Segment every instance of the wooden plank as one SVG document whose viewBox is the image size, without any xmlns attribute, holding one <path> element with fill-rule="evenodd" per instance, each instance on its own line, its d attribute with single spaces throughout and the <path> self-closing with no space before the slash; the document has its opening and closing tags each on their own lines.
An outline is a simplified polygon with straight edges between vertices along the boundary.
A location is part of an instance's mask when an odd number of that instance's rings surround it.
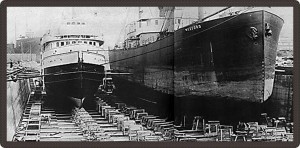
<svg viewBox="0 0 300 148">
<path fill-rule="evenodd" d="M 47 129 L 43 129 L 42 128 L 41 133 L 52 132 L 74 132 L 81 131 L 79 127 L 75 128 L 61 128 Z"/>
</svg>

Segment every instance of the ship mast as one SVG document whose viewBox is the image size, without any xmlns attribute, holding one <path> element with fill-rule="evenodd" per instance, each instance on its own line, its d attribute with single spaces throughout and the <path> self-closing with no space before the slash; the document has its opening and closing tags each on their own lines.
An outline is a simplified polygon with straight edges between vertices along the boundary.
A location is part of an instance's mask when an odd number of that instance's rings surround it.
<svg viewBox="0 0 300 148">
<path fill-rule="evenodd" d="M 75 8 L 73 6 L 71 9 L 72 15 L 71 13 L 72 19 L 74 19 L 75 15 Z"/>
<path fill-rule="evenodd" d="M 160 14 L 161 18 L 163 15 L 164 17 L 165 18 L 163 23 L 162 25 L 161 32 L 167 31 L 172 32 L 174 31 L 174 27 L 170 27 L 171 23 L 173 26 L 174 22 L 174 9 L 176 8 L 172 7 L 158 7 L 160 10 Z M 172 30 L 169 30 L 170 29 Z"/>
<path fill-rule="evenodd" d="M 201 22 L 202 22 L 202 20 L 204 17 L 204 12 L 203 7 L 198 7 L 198 21 Z"/>
<path fill-rule="evenodd" d="M 138 7 L 138 11 L 139 15 L 138 16 L 138 20 L 142 19 L 141 18 L 142 12 L 144 11 L 141 11 L 141 7 Z"/>
<path fill-rule="evenodd" d="M 17 39 L 16 34 L 16 28 L 17 30 L 16 25 L 16 16 L 15 19 L 14 24 L 15 22 L 14 26 L 15 24 L 14 28 L 15 27 L 14 37 L 15 43 L 14 42 L 15 45 L 13 46 L 16 48 Z M 14 52 L 14 47 L 13 49 Z"/>
<path fill-rule="evenodd" d="M 141 7 L 138 7 L 138 24 L 140 28 L 142 22 L 141 17 L 143 11 L 141 11 Z"/>
<path fill-rule="evenodd" d="M 232 7 L 230 6 L 231 7 L 227 7 L 220 10 L 210 15 L 206 16 L 206 17 L 201 19 L 201 22 L 207 19 L 220 13 Z"/>
</svg>

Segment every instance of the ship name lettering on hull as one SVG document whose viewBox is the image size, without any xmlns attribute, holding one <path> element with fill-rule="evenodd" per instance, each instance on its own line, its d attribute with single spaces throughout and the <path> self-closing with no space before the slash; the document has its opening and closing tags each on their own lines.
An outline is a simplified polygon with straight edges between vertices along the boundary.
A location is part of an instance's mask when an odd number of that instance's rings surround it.
<svg viewBox="0 0 300 148">
<path fill-rule="evenodd" d="M 187 31 L 191 31 L 196 29 L 200 29 L 201 27 L 201 25 L 195 25 L 190 27 L 189 27 L 184 30 Z"/>
</svg>

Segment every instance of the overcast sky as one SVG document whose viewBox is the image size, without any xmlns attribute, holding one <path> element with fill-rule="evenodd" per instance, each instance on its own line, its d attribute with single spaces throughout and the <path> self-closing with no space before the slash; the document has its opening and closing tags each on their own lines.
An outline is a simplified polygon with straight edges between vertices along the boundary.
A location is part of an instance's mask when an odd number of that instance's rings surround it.
<svg viewBox="0 0 300 148">
<path fill-rule="evenodd" d="M 26 30 L 30 30 L 34 32 L 36 36 L 42 36 L 47 30 L 58 22 L 62 19 L 68 17 L 72 14 L 72 7 L 8 7 L 7 12 L 7 42 L 10 43 L 14 42 L 15 38 L 21 35 L 25 35 Z M 75 10 L 77 11 L 74 13 L 78 16 L 83 15 L 93 15 L 91 18 L 98 22 L 104 36 L 104 49 L 108 46 L 113 46 L 117 42 L 121 42 L 123 37 L 123 29 L 127 23 L 137 19 L 138 9 L 137 7 L 79 7 L 81 8 L 76 7 Z M 293 29 L 293 11 L 292 7 L 273 7 L 269 10 L 268 10 L 284 19 L 285 23 L 282 30 L 281 36 L 292 37 Z"/>
</svg>

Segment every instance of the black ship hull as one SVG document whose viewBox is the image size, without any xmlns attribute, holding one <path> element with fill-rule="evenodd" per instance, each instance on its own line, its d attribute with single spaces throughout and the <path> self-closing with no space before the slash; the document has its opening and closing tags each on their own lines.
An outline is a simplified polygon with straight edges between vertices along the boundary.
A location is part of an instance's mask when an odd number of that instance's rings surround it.
<svg viewBox="0 0 300 148">
<path fill-rule="evenodd" d="M 255 102 L 263 102 L 268 99 L 272 92 L 275 73 L 275 64 L 277 45 L 280 31 L 283 24 L 283 20 L 273 14 L 263 11 L 258 11 L 219 19 L 199 24 L 201 28 L 189 31 L 189 28 L 184 28 L 175 32 L 175 55 L 174 59 L 175 87 L 175 95 L 180 97 L 189 95 L 204 96 L 230 97 Z"/>
<path fill-rule="evenodd" d="M 189 112 L 197 113 L 197 115 L 202 115 L 206 112 L 213 112 L 215 107 L 221 107 L 220 112 L 224 111 L 224 117 L 228 117 L 233 112 L 238 110 L 237 106 L 248 106 L 254 109 L 258 109 L 261 103 L 267 100 L 272 93 L 275 73 L 275 62 L 278 39 L 283 24 L 283 20 L 275 15 L 265 11 L 256 11 L 227 17 L 191 25 L 180 29 L 176 31 L 171 35 L 160 40 L 144 46 L 136 48 L 124 50 L 113 50 L 109 52 L 111 67 L 114 71 L 132 73 L 132 75 L 127 75 L 115 76 L 114 81 L 122 79 L 122 83 L 116 82 L 116 89 L 132 88 L 133 89 L 115 91 L 124 96 L 134 93 L 143 96 L 137 88 L 131 85 L 143 86 L 165 95 L 169 95 L 169 97 L 151 97 L 156 93 L 148 92 L 143 94 L 148 94 L 148 102 L 164 102 L 172 96 L 176 117 L 176 123 L 183 123 L 184 117 Z M 206 109 L 196 110 L 200 108 L 199 103 L 204 104 L 211 109 Z M 162 105 L 158 105 L 152 110 L 160 110 L 167 107 Z M 242 109 L 250 115 L 253 110 L 246 110 Z M 130 102 L 138 102 L 137 99 Z M 231 102 L 227 106 L 225 102 Z M 142 103 L 147 104 L 146 100 Z"/>
<path fill-rule="evenodd" d="M 111 67 L 112 69 L 121 72 L 128 72 L 134 74 L 129 76 L 120 76 L 124 79 L 165 93 L 172 94 L 179 97 L 186 96 L 208 96 L 229 97 L 256 102 L 263 102 L 271 95 L 275 72 L 275 62 L 277 46 L 280 31 L 283 23 L 282 19 L 275 15 L 265 11 L 258 11 L 232 16 L 205 22 L 191 25 L 177 30 L 174 34 L 155 42 L 141 47 L 125 50 L 113 50 L 109 52 Z"/>
<path fill-rule="evenodd" d="M 160 92 L 152 89 L 143 85 L 140 85 L 135 83 L 121 78 L 116 77 L 112 80 L 114 80 L 114 84 L 118 87 L 114 92 L 115 95 L 120 97 L 124 103 L 125 103 L 129 106 L 134 106 L 138 108 L 142 108 L 146 110 L 149 114 L 155 115 L 159 115 L 162 118 L 166 118 L 169 120 L 173 120 L 174 122 L 174 95 Z"/>
<path fill-rule="evenodd" d="M 44 80 L 45 82 L 45 86 L 48 98 L 54 102 L 57 106 L 60 103 L 64 104 L 64 103 L 68 106 L 82 107 L 83 101 L 86 99 L 90 99 L 96 92 L 98 88 L 101 83 L 104 76 L 104 67 L 99 65 L 90 64 L 84 63 L 76 63 L 74 64 L 70 64 L 45 68 L 45 76 Z M 73 105 L 68 104 L 72 103 Z"/>
</svg>

